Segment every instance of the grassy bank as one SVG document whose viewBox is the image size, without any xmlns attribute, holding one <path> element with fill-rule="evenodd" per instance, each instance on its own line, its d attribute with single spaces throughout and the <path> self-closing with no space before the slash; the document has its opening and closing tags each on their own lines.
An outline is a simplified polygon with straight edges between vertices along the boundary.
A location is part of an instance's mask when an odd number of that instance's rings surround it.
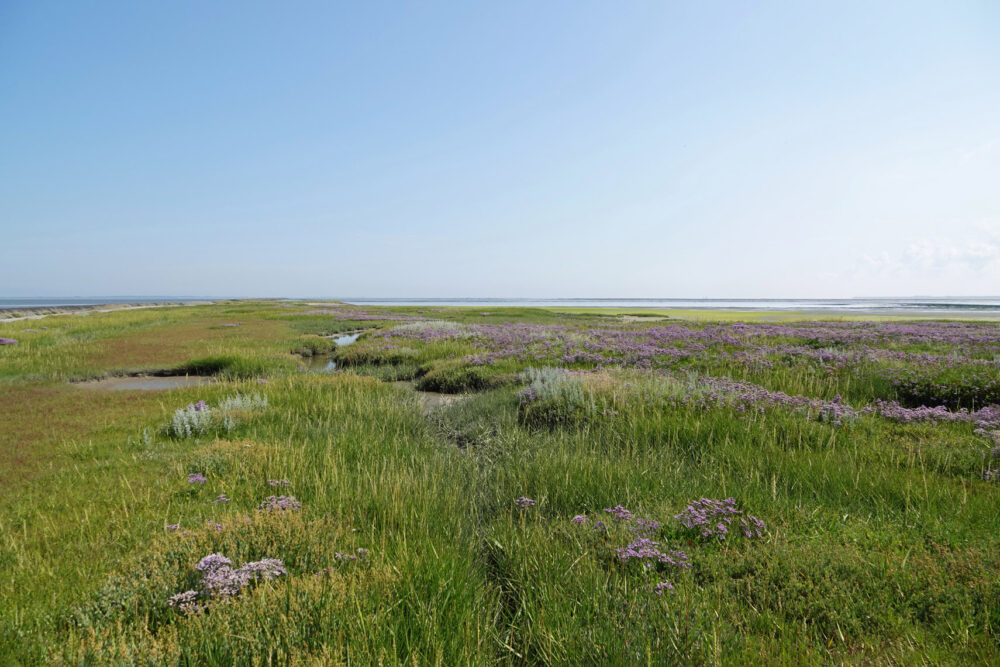
<svg viewBox="0 0 1000 667">
<path fill-rule="evenodd" d="M 991 382 L 999 377 L 1000 335 L 993 325 L 901 322 L 837 323 L 623 322 L 619 313 L 530 309 L 371 308 L 235 301 L 212 305 L 60 316 L 0 325 L 0 335 L 19 342 L 0 349 L 0 650 L 9 662 L 138 663 L 730 664 L 763 663 L 996 663 L 1000 657 L 1000 493 Z M 74 387 L 70 380 L 153 372 L 213 374 L 214 385 L 157 392 L 105 392 Z M 300 355 L 332 352 L 333 373 L 306 373 Z M 414 387 L 464 396 L 426 412 Z M 358 342 L 337 350 L 324 336 L 360 330 Z M 217 567 L 202 560 L 213 553 L 232 561 Z"/>
</svg>

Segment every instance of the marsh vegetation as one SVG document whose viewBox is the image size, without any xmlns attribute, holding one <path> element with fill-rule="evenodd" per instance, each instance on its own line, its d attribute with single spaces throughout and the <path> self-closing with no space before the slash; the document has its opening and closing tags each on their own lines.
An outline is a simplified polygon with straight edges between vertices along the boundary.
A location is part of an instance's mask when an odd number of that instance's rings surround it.
<svg viewBox="0 0 1000 667">
<path fill-rule="evenodd" d="M 1000 650 L 1000 326 L 979 322 L 887 321 L 716 322 L 683 320 L 623 321 L 620 316 L 525 309 L 395 308 L 231 302 L 49 318 L 0 324 L 0 336 L 19 342 L 0 348 L 0 652 L 14 663 L 257 663 L 616 664 L 804 662 L 996 663 Z M 211 376 L 213 383 L 154 391 L 88 391 L 74 382 L 156 372 Z M 337 362 L 327 373 L 307 373 L 308 358 Z M 421 399 L 421 390 L 462 400 Z M 343 346 L 331 337 L 361 334 Z"/>
</svg>

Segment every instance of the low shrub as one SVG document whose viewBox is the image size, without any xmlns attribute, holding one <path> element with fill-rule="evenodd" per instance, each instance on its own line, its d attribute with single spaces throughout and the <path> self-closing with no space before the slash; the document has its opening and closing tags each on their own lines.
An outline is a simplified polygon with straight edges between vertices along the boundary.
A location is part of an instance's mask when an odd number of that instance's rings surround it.
<svg viewBox="0 0 1000 667">
<path fill-rule="evenodd" d="M 310 357 L 315 355 L 326 354 L 330 353 L 335 346 L 333 342 L 329 339 L 318 335 L 303 335 L 298 338 L 290 351 L 294 354 L 298 354 L 304 357 Z"/>
<path fill-rule="evenodd" d="M 965 409 L 974 410 L 990 404 L 1000 404 L 1000 375 L 995 369 L 979 367 L 952 367 L 944 370 L 895 372 L 890 374 L 892 383 L 900 403 L 906 407 L 943 406 L 953 410 Z"/>
<path fill-rule="evenodd" d="M 211 375 L 220 377 L 224 379 L 248 379 L 261 376 L 275 371 L 286 370 L 291 370 L 292 365 L 281 360 L 262 357 L 249 357 L 238 355 L 213 355 L 192 360 L 172 369 L 171 374 L 176 375 Z"/>
<path fill-rule="evenodd" d="M 417 386 L 419 390 L 453 394 L 485 390 L 498 387 L 506 383 L 507 379 L 503 376 L 497 374 L 495 370 L 487 366 L 477 366 L 460 363 L 433 364 L 422 367 Z"/>
<path fill-rule="evenodd" d="M 386 348 L 360 344 L 337 348 L 334 353 L 334 358 L 340 366 L 385 365 L 395 365 L 415 362 L 418 354 L 414 349 L 402 347 Z"/>
</svg>

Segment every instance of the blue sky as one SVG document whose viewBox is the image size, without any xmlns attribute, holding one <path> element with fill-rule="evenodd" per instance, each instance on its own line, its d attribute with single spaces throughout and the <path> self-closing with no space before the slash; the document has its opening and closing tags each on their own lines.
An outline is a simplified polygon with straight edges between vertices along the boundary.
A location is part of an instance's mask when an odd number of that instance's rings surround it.
<svg viewBox="0 0 1000 667">
<path fill-rule="evenodd" d="M 0 2 L 0 294 L 11 296 L 184 294 L 249 296 L 818 297 L 893 295 L 1000 294 L 1000 2 L 707 2 L 273 3 Z"/>
</svg>

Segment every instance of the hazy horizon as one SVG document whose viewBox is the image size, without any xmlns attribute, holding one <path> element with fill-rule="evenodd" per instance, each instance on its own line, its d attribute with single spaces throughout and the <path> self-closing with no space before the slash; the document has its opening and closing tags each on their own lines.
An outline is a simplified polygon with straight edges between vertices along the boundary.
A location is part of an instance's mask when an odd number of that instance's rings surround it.
<svg viewBox="0 0 1000 667">
<path fill-rule="evenodd" d="M 793 3 L 545 3 L 301 6 L 294 10 L 265 3 L 173 3 L 163 6 L 109 1 L 98 6 L 8 3 L 0 8 L 0 290 L 12 297 L 68 294 L 243 294 L 264 297 L 314 293 L 362 294 L 384 298 L 478 298 L 743 298 L 873 298 L 887 294 L 988 296 L 1000 291 L 1000 4 L 984 2 Z"/>
</svg>

